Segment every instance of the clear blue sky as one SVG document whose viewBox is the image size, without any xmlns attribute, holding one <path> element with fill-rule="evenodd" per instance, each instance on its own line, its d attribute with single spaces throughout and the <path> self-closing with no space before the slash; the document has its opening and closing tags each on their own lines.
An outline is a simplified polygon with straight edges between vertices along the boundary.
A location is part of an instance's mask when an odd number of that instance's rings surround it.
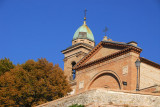
<svg viewBox="0 0 160 107">
<path fill-rule="evenodd" d="M 23 63 L 29 59 L 38 60 L 36 59 L 42 57 L 55 64 L 59 64 L 63 69 L 63 59 L 64 57 L 61 51 L 67 47 L 71 46 L 71 42 L 74 34 L 78 27 L 83 24 L 84 10 L 86 7 L 87 11 L 87 24 L 93 32 L 93 34 L 97 45 L 103 38 L 104 34 L 103 29 L 107 26 L 109 30 L 107 34 L 112 40 L 116 41 L 125 42 L 136 41 L 139 47 L 143 49 L 141 56 L 160 64 L 160 0 L 0 0 L 0 58 L 8 57 L 15 64 L 19 63 Z"/>
</svg>

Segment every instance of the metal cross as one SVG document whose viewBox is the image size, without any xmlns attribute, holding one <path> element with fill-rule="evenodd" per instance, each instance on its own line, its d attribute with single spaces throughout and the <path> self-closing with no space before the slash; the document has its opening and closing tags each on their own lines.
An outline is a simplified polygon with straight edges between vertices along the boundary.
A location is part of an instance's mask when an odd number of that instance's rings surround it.
<svg viewBox="0 0 160 107">
<path fill-rule="evenodd" d="M 86 14 L 87 10 L 86 9 L 84 11 L 85 17 L 86 19 Z"/>
<path fill-rule="evenodd" d="M 106 26 L 105 29 L 102 31 L 105 32 L 105 37 L 106 35 L 106 31 L 107 33 L 108 29 Z"/>
</svg>

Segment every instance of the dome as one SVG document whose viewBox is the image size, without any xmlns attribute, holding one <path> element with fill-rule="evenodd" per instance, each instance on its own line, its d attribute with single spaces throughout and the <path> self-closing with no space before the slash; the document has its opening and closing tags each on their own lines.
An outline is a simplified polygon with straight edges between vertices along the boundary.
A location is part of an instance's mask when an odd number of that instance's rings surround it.
<svg viewBox="0 0 160 107">
<path fill-rule="evenodd" d="M 90 40 L 94 42 L 94 38 L 93 34 L 89 28 L 86 24 L 85 20 L 84 23 L 81 27 L 78 28 L 73 37 L 73 40 L 80 39 L 86 39 Z"/>
</svg>

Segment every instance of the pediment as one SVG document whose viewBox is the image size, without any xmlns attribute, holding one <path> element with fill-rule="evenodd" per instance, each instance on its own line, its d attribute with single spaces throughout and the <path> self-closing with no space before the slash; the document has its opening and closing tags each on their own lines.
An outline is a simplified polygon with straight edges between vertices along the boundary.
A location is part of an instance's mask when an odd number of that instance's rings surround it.
<svg viewBox="0 0 160 107">
<path fill-rule="evenodd" d="M 93 53 L 90 58 L 89 57 L 85 63 L 88 63 L 101 58 L 109 55 L 119 51 L 123 49 L 120 49 L 111 47 L 113 48 L 110 47 L 104 46 L 100 49 L 96 51 L 98 52 Z"/>
<path fill-rule="evenodd" d="M 101 41 L 97 46 L 92 49 L 89 53 L 76 64 L 73 69 L 75 69 L 79 68 L 79 67 L 87 64 L 90 63 L 94 62 L 105 57 L 110 56 L 113 54 L 115 54 L 119 52 L 129 48 L 133 48 L 138 50 L 138 52 L 141 52 L 141 48 L 140 48 L 136 46 L 130 45 L 126 43 L 118 42 L 113 42 L 115 41 L 109 42 L 111 41 L 107 42 Z"/>
</svg>

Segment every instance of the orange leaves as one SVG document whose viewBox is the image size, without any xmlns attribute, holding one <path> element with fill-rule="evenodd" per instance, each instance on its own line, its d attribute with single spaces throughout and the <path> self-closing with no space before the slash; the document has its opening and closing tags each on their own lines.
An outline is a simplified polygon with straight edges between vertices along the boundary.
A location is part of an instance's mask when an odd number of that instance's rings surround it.
<svg viewBox="0 0 160 107">
<path fill-rule="evenodd" d="M 8 72 L 0 76 L 0 105 L 5 106 L 5 105 L 8 106 L 29 106 L 41 104 L 64 96 L 69 92 L 71 91 L 70 85 L 68 83 L 61 68 L 57 65 L 52 65 L 54 64 L 50 63 L 45 59 L 41 58 L 36 62 L 34 60 L 30 60 L 26 61 L 26 63 L 19 65 L 16 66 Z"/>
<path fill-rule="evenodd" d="M 9 59 L 5 58 L 3 60 L 3 57 L 0 61 L 0 75 L 4 74 L 5 72 L 10 71 L 10 69 L 14 68 L 14 65 L 13 64 Z"/>
</svg>

